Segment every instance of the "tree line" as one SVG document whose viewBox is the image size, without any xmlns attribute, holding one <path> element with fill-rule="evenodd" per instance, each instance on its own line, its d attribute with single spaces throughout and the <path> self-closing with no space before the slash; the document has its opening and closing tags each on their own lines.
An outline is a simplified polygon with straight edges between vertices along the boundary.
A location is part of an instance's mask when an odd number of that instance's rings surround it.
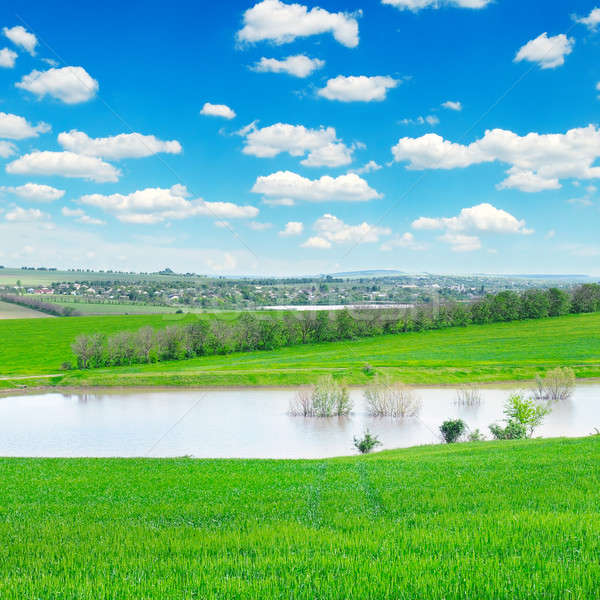
<svg viewBox="0 0 600 600">
<path fill-rule="evenodd" d="M 60 317 L 79 316 L 82 314 L 71 306 L 62 306 L 49 302 L 42 301 L 35 298 L 31 298 L 9 294 L 0 294 L 0 300 L 18 305 L 51 315 Z"/>
<path fill-rule="evenodd" d="M 544 290 L 533 289 L 520 293 L 505 290 L 472 303 L 447 304 L 438 307 L 422 306 L 416 309 L 369 309 L 305 312 L 290 312 L 282 314 L 243 312 L 234 321 L 201 318 L 189 323 L 158 329 L 147 326 L 135 331 L 121 331 L 109 336 L 99 333 L 79 335 L 72 345 L 78 368 L 91 368 L 148 363 L 255 350 L 271 350 L 294 345 L 344 340 L 390 334 L 499 322 L 556 317 L 572 313 L 600 312 L 600 284 L 584 284 L 571 293 L 555 288 Z"/>
</svg>

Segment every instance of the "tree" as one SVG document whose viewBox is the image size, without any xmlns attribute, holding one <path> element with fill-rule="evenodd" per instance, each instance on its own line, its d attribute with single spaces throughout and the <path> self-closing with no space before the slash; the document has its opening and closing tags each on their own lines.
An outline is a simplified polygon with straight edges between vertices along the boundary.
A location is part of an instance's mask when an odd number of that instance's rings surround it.
<svg viewBox="0 0 600 600">
<path fill-rule="evenodd" d="M 575 313 L 587 313 L 600 311 L 600 284 L 583 284 L 576 289 L 573 294 L 572 305 L 572 311 Z"/>
<path fill-rule="evenodd" d="M 557 288 L 550 288 L 546 293 L 548 297 L 549 309 L 549 317 L 555 317 L 565 315 L 569 313 L 571 308 L 571 300 L 569 294 L 566 292 Z"/>
<path fill-rule="evenodd" d="M 476 302 L 471 305 L 471 316 L 472 322 L 478 324 L 483 324 L 488 323 L 492 320 L 491 302 L 489 298 L 484 298 Z"/>
<path fill-rule="evenodd" d="M 81 334 L 76 338 L 71 347 L 74 354 L 76 355 L 77 359 L 78 368 L 83 369 L 89 368 L 89 362 L 93 352 L 93 348 L 91 336 L 85 334 Z"/>
<path fill-rule="evenodd" d="M 447 420 L 441 425 L 439 429 L 442 436 L 445 442 L 449 444 L 457 442 L 463 434 L 467 428 L 465 422 L 461 419 L 454 420 Z"/>
<path fill-rule="evenodd" d="M 518 320 L 520 317 L 520 308 L 521 302 L 518 294 L 512 291 L 503 291 L 493 296 L 491 303 L 491 311 L 492 321 L 499 322 Z"/>
<path fill-rule="evenodd" d="M 543 290 L 527 290 L 521 294 L 521 304 L 520 317 L 524 319 L 538 319 L 548 317 L 549 313 L 550 304 L 548 296 Z"/>
<path fill-rule="evenodd" d="M 336 333 L 336 337 L 343 340 L 352 339 L 354 336 L 354 321 L 352 317 L 347 309 L 342 310 L 337 312 L 335 322 Z"/>
<path fill-rule="evenodd" d="M 504 429 L 495 424 L 490 426 L 490 430 L 496 439 L 519 439 L 523 437 L 522 432 L 526 432 L 527 437 L 531 437 L 535 429 L 541 425 L 546 415 L 551 412 L 550 408 L 544 405 L 537 403 L 533 398 L 526 398 L 523 394 L 515 393 L 510 396 L 505 404 L 504 412 L 506 425 Z"/>
</svg>

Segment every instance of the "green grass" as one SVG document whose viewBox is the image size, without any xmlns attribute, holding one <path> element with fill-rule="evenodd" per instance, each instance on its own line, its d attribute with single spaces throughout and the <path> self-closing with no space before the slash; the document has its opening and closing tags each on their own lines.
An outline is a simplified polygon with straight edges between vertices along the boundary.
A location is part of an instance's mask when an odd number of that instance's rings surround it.
<svg viewBox="0 0 600 600">
<path fill-rule="evenodd" d="M 578 377 L 600 377 L 600 314 L 584 314 L 551 319 L 497 324 L 359 339 L 351 342 L 339 342 L 290 347 L 271 352 L 254 352 L 137 366 L 69 372 L 50 381 L 54 385 L 294 385 L 313 382 L 320 374 L 330 373 L 350 384 L 364 383 L 370 379 L 362 370 L 366 362 L 377 370 L 389 372 L 409 383 L 457 383 L 465 381 L 500 381 L 533 379 L 536 374 L 557 366 L 572 366 Z M 110 333 L 123 329 L 136 329 L 144 325 L 159 327 L 196 316 L 166 315 L 63 318 L 59 319 L 0 321 L 0 375 L 8 376 L 59 374 L 62 361 L 73 360 L 69 346 L 78 333 L 100 331 Z M 0 386 L 10 387 L 6 379 Z"/>
<path fill-rule="evenodd" d="M 0 597 L 4 600 L 140 600 L 243 600 L 363 600 L 597 599 L 600 576 L 600 438 L 434 446 L 387 452 L 369 457 L 311 461 L 64 459 L 0 459 Z"/>
<path fill-rule="evenodd" d="M 68 300 L 58 300 L 53 298 L 50 302 L 58 305 L 72 307 L 83 316 L 110 315 L 133 315 L 156 314 L 169 314 L 176 313 L 179 307 L 173 306 L 162 306 L 138 304 L 126 303 L 98 303 L 76 302 Z M 181 307 L 186 313 L 191 310 L 187 307 Z"/>
<path fill-rule="evenodd" d="M 34 319 L 51 317 L 50 315 L 25 307 L 11 303 L 0 301 L 0 320 L 34 318 Z"/>
</svg>

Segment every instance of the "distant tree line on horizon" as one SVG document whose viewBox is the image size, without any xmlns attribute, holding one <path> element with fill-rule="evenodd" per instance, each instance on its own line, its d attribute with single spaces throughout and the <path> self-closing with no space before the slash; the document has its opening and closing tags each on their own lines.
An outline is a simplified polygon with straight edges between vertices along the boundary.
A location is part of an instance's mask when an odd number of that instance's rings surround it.
<svg viewBox="0 0 600 600">
<path fill-rule="evenodd" d="M 10 303 L 18 305 L 51 315 L 60 317 L 81 316 L 81 313 L 74 308 L 69 306 L 61 306 L 50 302 L 46 302 L 33 298 L 15 295 L 13 294 L 0 294 L 0 300 Z"/>
<path fill-rule="evenodd" d="M 503 291 L 472 303 L 455 303 L 438 307 L 424 306 L 414 309 L 369 309 L 305 312 L 288 312 L 282 314 L 242 312 L 235 320 L 197 318 L 193 322 L 156 329 L 148 326 L 135 331 L 123 331 L 107 336 L 101 333 L 79 335 L 72 345 L 78 368 L 92 368 L 149 363 L 256 350 L 274 350 L 285 346 L 345 340 L 382 335 L 466 326 L 470 324 L 481 324 L 563 316 L 572 313 L 600 312 L 600 284 L 584 284 L 575 289 L 572 294 L 556 288 L 545 290 L 528 290 L 524 292 Z"/>
</svg>

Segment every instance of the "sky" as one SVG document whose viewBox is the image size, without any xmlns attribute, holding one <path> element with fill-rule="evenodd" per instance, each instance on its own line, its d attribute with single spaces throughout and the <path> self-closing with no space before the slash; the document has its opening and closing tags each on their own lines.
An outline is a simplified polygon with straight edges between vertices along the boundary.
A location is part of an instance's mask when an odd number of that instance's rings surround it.
<svg viewBox="0 0 600 600">
<path fill-rule="evenodd" d="M 0 9 L 0 265 L 152 271 L 165 268 L 211 275 L 306 275 L 373 269 L 442 273 L 561 273 L 600 275 L 600 124 L 600 6 L 591 1 L 487 0 L 279 0 L 207 2 L 143 0 L 71 3 L 49 0 L 5 0 Z"/>
</svg>

